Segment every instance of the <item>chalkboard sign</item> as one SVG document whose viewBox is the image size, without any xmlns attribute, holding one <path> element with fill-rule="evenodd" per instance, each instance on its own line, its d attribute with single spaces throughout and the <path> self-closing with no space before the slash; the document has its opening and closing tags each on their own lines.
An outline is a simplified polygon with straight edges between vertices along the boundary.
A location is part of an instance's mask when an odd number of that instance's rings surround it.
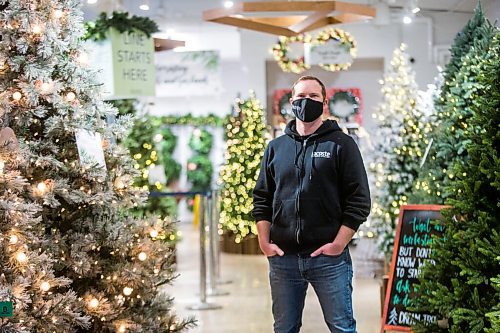
<svg viewBox="0 0 500 333">
<path fill-rule="evenodd" d="M 428 313 L 416 313 L 408 310 L 414 293 L 414 283 L 418 282 L 420 267 L 426 262 L 432 263 L 434 259 L 429 259 L 431 252 L 430 245 L 433 235 L 441 236 L 443 232 L 442 227 L 435 225 L 432 221 L 442 219 L 441 210 L 447 206 L 435 205 L 401 205 L 397 228 L 388 286 L 386 294 L 381 331 L 392 330 L 409 332 L 414 319 L 430 322 L 436 322 L 436 316 Z"/>
</svg>

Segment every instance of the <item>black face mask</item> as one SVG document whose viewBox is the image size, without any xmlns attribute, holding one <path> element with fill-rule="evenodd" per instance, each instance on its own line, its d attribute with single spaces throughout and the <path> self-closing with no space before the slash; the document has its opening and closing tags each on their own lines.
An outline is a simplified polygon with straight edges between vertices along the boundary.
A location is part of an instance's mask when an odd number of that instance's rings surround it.
<svg viewBox="0 0 500 333">
<path fill-rule="evenodd" d="M 309 98 L 301 98 L 303 99 L 298 99 L 292 102 L 292 110 L 295 116 L 300 120 L 304 122 L 311 122 L 317 119 L 322 115 L 323 111 L 323 103 L 318 101 L 313 100 Z"/>
</svg>

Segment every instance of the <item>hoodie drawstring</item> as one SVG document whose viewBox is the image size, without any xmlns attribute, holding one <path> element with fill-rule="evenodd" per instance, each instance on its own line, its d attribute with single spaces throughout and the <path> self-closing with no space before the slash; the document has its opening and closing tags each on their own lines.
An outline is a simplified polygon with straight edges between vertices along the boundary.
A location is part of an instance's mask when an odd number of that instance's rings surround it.
<svg viewBox="0 0 500 333">
<path fill-rule="evenodd" d="M 314 140 L 313 148 L 311 156 L 311 161 L 312 159 L 311 166 L 311 170 L 309 178 L 309 180 L 312 180 L 315 168 L 315 159 L 314 154 L 316 150 L 317 146 L 317 140 Z"/>
</svg>

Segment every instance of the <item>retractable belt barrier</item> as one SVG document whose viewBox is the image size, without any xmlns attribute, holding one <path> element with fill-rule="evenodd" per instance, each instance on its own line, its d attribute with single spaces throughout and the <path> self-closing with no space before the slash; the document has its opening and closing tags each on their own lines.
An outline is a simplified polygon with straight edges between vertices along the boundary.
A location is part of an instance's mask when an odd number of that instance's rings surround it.
<svg viewBox="0 0 500 333">
<path fill-rule="evenodd" d="M 221 309 L 220 305 L 207 302 L 207 294 L 210 296 L 218 296 L 227 295 L 230 293 L 218 290 L 216 286 L 218 277 L 220 276 L 220 253 L 218 228 L 219 206 L 217 203 L 219 197 L 217 191 L 193 191 L 189 192 L 151 192 L 150 197 L 177 196 L 175 197 L 194 196 L 200 203 L 198 210 L 197 209 L 198 216 L 196 217 L 199 222 L 200 239 L 199 243 L 200 257 L 200 298 L 199 302 L 188 307 L 191 310 L 198 310 Z M 210 277 L 209 280 L 209 287 L 207 293 L 207 266 Z M 206 252 L 207 242 L 208 246 L 209 261 L 207 261 L 207 250 Z"/>
</svg>

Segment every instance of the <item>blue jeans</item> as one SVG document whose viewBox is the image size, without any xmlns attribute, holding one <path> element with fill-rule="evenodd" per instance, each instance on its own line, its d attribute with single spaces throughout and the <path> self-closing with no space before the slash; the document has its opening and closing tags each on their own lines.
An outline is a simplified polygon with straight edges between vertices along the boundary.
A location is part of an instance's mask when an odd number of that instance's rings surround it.
<svg viewBox="0 0 500 333">
<path fill-rule="evenodd" d="M 298 333 L 302 324 L 302 315 L 308 283 L 312 285 L 318 297 L 322 310 L 324 319 L 331 333 L 341 332 L 356 333 L 356 322 L 353 316 L 352 305 L 352 279 L 353 275 L 351 258 L 347 248 L 338 256 L 330 256 L 322 254 L 313 258 L 308 255 L 289 255 L 268 257 L 270 269 L 269 277 L 273 304 L 272 308 L 274 319 L 274 333 Z"/>
</svg>

